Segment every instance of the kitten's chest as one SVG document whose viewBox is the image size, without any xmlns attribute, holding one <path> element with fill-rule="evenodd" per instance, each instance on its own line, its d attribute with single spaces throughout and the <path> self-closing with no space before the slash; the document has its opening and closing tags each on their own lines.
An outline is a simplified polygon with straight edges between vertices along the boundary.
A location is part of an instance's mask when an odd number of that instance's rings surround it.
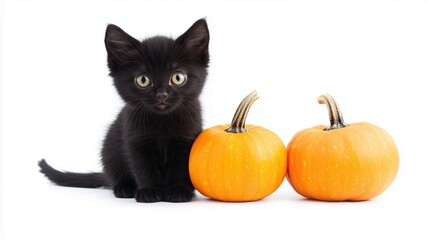
<svg viewBox="0 0 429 240">
<path fill-rule="evenodd" d="M 168 160 L 168 156 L 177 151 L 175 149 L 181 145 L 181 140 L 184 135 L 181 129 L 170 125 L 155 124 L 148 127 L 148 131 L 146 131 L 144 135 L 134 135 L 128 143 L 131 148 L 137 153 L 137 156 L 143 156 L 135 158 L 140 161 L 155 161 L 159 167 L 161 172 L 167 164 Z"/>
<path fill-rule="evenodd" d="M 166 151 L 167 146 L 175 142 L 183 142 L 192 143 L 202 129 L 201 117 L 199 113 L 188 115 L 187 117 L 180 115 L 180 113 L 166 115 L 146 115 L 148 116 L 140 115 L 143 117 L 137 118 L 130 118 L 135 121 L 130 123 L 124 121 L 122 126 L 124 131 L 124 138 L 130 140 L 125 142 L 131 142 L 136 145 L 144 145 L 138 147 L 146 147 L 148 142 L 151 148 L 157 149 L 163 152 Z M 130 114 L 124 114 L 124 116 L 128 116 Z"/>
<path fill-rule="evenodd" d="M 173 121 L 168 121 L 159 120 L 148 123 L 147 122 L 146 127 L 144 133 L 145 136 L 142 136 L 148 138 L 155 139 L 161 142 L 168 142 L 173 139 L 179 139 L 186 135 L 187 135 L 188 130 L 189 132 L 191 130 L 185 124 L 181 124 L 177 122 Z"/>
</svg>

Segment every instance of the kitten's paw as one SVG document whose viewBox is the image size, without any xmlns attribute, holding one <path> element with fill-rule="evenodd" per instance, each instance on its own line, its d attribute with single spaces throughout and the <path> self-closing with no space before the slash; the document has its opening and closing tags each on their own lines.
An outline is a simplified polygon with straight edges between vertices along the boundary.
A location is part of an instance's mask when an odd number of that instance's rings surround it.
<svg viewBox="0 0 429 240">
<path fill-rule="evenodd" d="M 124 185 L 120 185 L 114 186 L 113 190 L 115 197 L 120 198 L 131 198 L 135 197 L 136 192 L 136 188 L 137 187 L 125 184 Z"/>
<path fill-rule="evenodd" d="M 138 189 L 135 195 L 135 198 L 137 202 L 151 203 L 152 202 L 158 202 L 162 200 L 161 196 L 161 192 L 157 189 L 153 188 L 141 188 L 143 189 Z"/>
<path fill-rule="evenodd" d="M 163 194 L 163 199 L 168 202 L 187 202 L 191 201 L 194 196 L 194 190 L 192 189 L 187 188 L 179 186 L 175 186 L 177 187 L 172 187 L 164 189 Z"/>
</svg>

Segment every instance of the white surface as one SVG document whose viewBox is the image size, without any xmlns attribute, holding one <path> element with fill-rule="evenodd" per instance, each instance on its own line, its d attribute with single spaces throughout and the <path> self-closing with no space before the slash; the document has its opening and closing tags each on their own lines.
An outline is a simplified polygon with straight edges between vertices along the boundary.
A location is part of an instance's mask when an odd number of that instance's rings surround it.
<svg viewBox="0 0 429 240">
<path fill-rule="evenodd" d="M 244 239 L 250 237 L 297 239 L 388 239 L 428 239 L 427 220 L 429 215 L 427 170 L 428 166 L 428 89 L 425 85 L 429 78 L 429 3 L 422 1 L 250 1 L 221 1 L 217 3 L 204 1 L 50 1 L 5 1 L 1 3 L 1 117 L 1 144 L 0 239 L 165 239 L 174 237 L 180 239 Z M 252 108 L 247 122 L 263 126 L 276 132 L 287 145 L 293 134 L 301 129 L 328 122 L 326 108 L 317 104 L 316 97 L 328 91 L 338 100 L 347 122 L 369 121 L 384 128 L 396 139 L 401 158 L 399 173 L 395 181 L 385 193 L 370 201 L 353 203 L 329 203 L 305 200 L 293 191 L 286 181 L 272 196 L 258 202 L 233 204 L 211 201 L 199 195 L 195 201 L 182 204 L 163 203 L 138 204 L 133 200 L 115 199 L 109 190 L 64 188 L 51 185 L 38 171 L 36 162 L 43 157 L 55 167 L 72 171 L 99 171 L 99 148 L 106 129 L 122 105 L 107 75 L 106 55 L 103 43 L 105 27 L 109 23 L 117 24 L 130 34 L 140 39 L 157 34 L 177 37 L 200 17 L 206 17 L 211 34 L 211 65 L 209 77 L 203 96 L 205 127 L 229 122 L 240 100 L 252 90 L 258 89 L 261 97 Z"/>
</svg>

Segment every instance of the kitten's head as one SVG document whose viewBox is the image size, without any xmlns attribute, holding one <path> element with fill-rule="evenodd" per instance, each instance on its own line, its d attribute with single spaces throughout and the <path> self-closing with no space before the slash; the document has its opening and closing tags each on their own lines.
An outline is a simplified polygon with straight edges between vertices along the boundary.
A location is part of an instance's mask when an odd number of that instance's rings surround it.
<svg viewBox="0 0 429 240">
<path fill-rule="evenodd" d="M 168 113 L 181 106 L 186 105 L 196 100 L 200 94 L 205 82 L 209 60 L 208 46 L 209 42 L 209 33 L 206 21 L 201 18 L 191 26 L 186 32 L 176 39 L 159 36 L 146 39 L 141 42 L 132 37 L 115 25 L 108 25 L 106 30 L 105 43 L 108 56 L 108 66 L 116 88 L 119 94 L 125 102 L 135 105 L 143 105 L 160 114 Z"/>
</svg>

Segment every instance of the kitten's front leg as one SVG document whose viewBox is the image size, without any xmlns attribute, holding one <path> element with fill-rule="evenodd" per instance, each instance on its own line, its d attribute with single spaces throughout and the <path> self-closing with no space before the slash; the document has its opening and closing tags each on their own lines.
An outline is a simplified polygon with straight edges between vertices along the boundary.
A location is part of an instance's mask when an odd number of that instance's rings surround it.
<svg viewBox="0 0 429 240">
<path fill-rule="evenodd" d="M 168 146 L 167 154 L 167 158 L 166 173 L 164 177 L 163 196 L 163 201 L 176 202 L 187 202 L 191 201 L 194 196 L 194 188 L 190 179 L 189 172 L 189 156 L 192 145 L 192 141 L 172 141 Z"/>
<path fill-rule="evenodd" d="M 144 202 L 148 203 L 153 202 L 157 202 L 162 200 L 162 194 L 161 189 L 162 181 L 162 177 L 159 164 L 160 155 L 154 143 L 150 141 L 145 141 L 132 144 L 129 150 L 129 159 L 132 171 L 135 177 L 137 184 L 137 190 L 135 196 L 136 202 Z"/>
</svg>

